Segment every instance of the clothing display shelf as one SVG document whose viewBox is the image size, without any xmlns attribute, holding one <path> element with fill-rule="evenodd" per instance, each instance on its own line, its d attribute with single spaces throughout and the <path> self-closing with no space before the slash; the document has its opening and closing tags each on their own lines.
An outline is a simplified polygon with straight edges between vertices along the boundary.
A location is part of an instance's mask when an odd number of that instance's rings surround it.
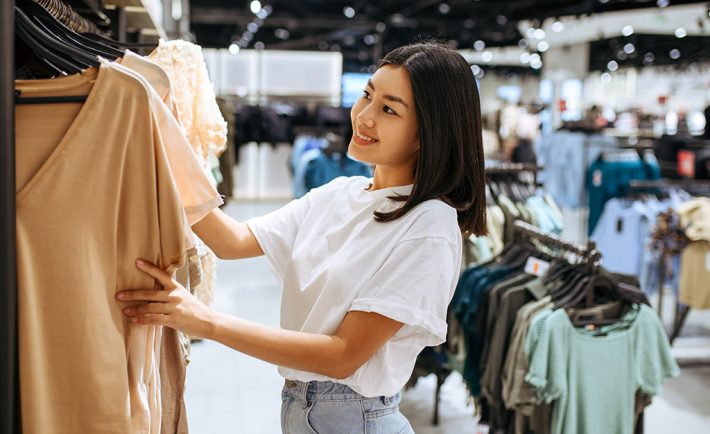
<svg viewBox="0 0 710 434">
<path fill-rule="evenodd" d="M 679 188 L 687 191 L 692 194 L 710 196 L 710 181 L 705 180 L 683 179 L 661 179 L 659 180 L 631 180 L 630 187 L 632 191 L 644 192 L 646 191 L 657 192 L 669 189 Z M 672 328 L 669 334 L 669 340 L 672 346 L 674 341 L 680 334 L 690 311 L 690 307 L 683 305 L 677 303 L 675 308 Z M 666 268 L 664 265 L 670 258 L 673 252 L 667 252 L 664 247 L 660 254 L 661 266 L 658 267 L 659 284 L 657 312 L 660 318 L 662 314 L 664 302 L 664 293 L 663 289 L 666 279 Z"/>
</svg>

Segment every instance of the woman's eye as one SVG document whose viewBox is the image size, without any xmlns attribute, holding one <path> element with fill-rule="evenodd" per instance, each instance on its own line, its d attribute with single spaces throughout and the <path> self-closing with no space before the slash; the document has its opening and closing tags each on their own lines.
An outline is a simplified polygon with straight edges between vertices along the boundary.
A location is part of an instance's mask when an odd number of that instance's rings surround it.
<svg viewBox="0 0 710 434">
<path fill-rule="evenodd" d="M 364 90 L 366 91 L 363 91 L 362 99 L 363 98 L 367 100 L 370 100 L 371 98 L 371 97 L 368 91 Z"/>
<path fill-rule="evenodd" d="M 384 111 L 389 114 L 393 114 L 396 115 L 397 113 L 388 106 L 386 104 L 383 108 Z"/>
</svg>

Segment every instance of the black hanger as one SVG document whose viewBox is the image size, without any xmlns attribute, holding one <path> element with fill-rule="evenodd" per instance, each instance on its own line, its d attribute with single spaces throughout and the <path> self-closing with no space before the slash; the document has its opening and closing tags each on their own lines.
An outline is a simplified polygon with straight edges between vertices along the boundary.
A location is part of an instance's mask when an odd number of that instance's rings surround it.
<svg viewBox="0 0 710 434">
<path fill-rule="evenodd" d="M 136 48 L 134 49 L 143 48 L 154 48 L 158 45 L 155 43 L 134 43 L 118 41 L 95 34 L 91 33 L 82 33 L 81 35 L 89 39 L 91 39 L 97 42 L 101 42 L 113 47 L 120 48 Z"/>
<path fill-rule="evenodd" d="M 44 31 L 29 19 L 29 17 L 19 8 L 15 6 L 15 18 L 16 28 L 20 27 L 36 41 L 48 50 L 54 53 L 58 57 L 65 58 L 71 58 L 73 63 L 78 64 L 84 69 L 93 66 L 98 68 L 99 64 L 98 58 L 55 38 Z"/>
<path fill-rule="evenodd" d="M 111 60 L 115 60 L 124 55 L 124 52 L 108 45 L 89 39 L 75 32 L 54 17 L 54 16 L 41 6 L 32 1 L 24 0 L 18 0 L 17 4 L 19 4 L 21 9 L 42 28 L 48 33 L 60 40 L 66 43 L 74 46 L 95 56 L 101 56 Z"/>
<path fill-rule="evenodd" d="M 74 74 L 82 71 L 82 66 L 66 59 L 56 54 L 47 48 L 31 34 L 27 30 L 18 20 L 15 20 L 15 33 L 20 40 L 32 51 L 36 58 L 40 60 L 43 65 L 47 66 L 49 70 L 54 72 L 59 71 L 59 75 Z"/>
</svg>

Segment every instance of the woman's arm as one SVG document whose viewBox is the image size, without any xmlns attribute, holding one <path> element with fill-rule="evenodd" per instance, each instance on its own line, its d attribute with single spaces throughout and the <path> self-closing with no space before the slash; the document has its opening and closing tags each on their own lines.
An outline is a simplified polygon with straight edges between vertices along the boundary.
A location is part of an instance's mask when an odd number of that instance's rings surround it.
<svg viewBox="0 0 710 434">
<path fill-rule="evenodd" d="M 257 240 L 247 225 L 236 221 L 219 209 L 214 209 L 204 218 L 192 226 L 194 232 L 220 259 L 240 259 L 260 256 L 264 254 Z"/>
<path fill-rule="evenodd" d="M 334 378 L 348 378 L 378 351 L 404 324 L 379 314 L 354 311 L 348 313 L 334 335 L 316 334 L 284 330 L 262 325 L 214 311 L 199 301 L 161 269 L 146 263 L 137 266 L 163 285 L 164 290 L 129 290 L 118 293 L 117 298 L 122 301 L 142 303 L 125 308 L 124 312 L 136 324 L 164 325 L 183 331 L 191 336 L 214 340 L 241 352 L 277 365 L 320 374 Z"/>
</svg>

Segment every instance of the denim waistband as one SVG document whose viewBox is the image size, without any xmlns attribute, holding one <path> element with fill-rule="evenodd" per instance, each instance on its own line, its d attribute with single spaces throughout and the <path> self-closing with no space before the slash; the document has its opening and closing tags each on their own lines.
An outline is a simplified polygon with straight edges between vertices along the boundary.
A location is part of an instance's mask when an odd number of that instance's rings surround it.
<svg viewBox="0 0 710 434">
<path fill-rule="evenodd" d="M 348 386 L 330 381 L 316 381 L 304 382 L 286 379 L 284 384 L 283 393 L 292 397 L 300 400 L 305 404 L 316 402 L 331 401 L 347 401 L 373 399 L 364 396 L 356 392 Z M 387 406 L 395 397 L 379 397 Z"/>
</svg>

